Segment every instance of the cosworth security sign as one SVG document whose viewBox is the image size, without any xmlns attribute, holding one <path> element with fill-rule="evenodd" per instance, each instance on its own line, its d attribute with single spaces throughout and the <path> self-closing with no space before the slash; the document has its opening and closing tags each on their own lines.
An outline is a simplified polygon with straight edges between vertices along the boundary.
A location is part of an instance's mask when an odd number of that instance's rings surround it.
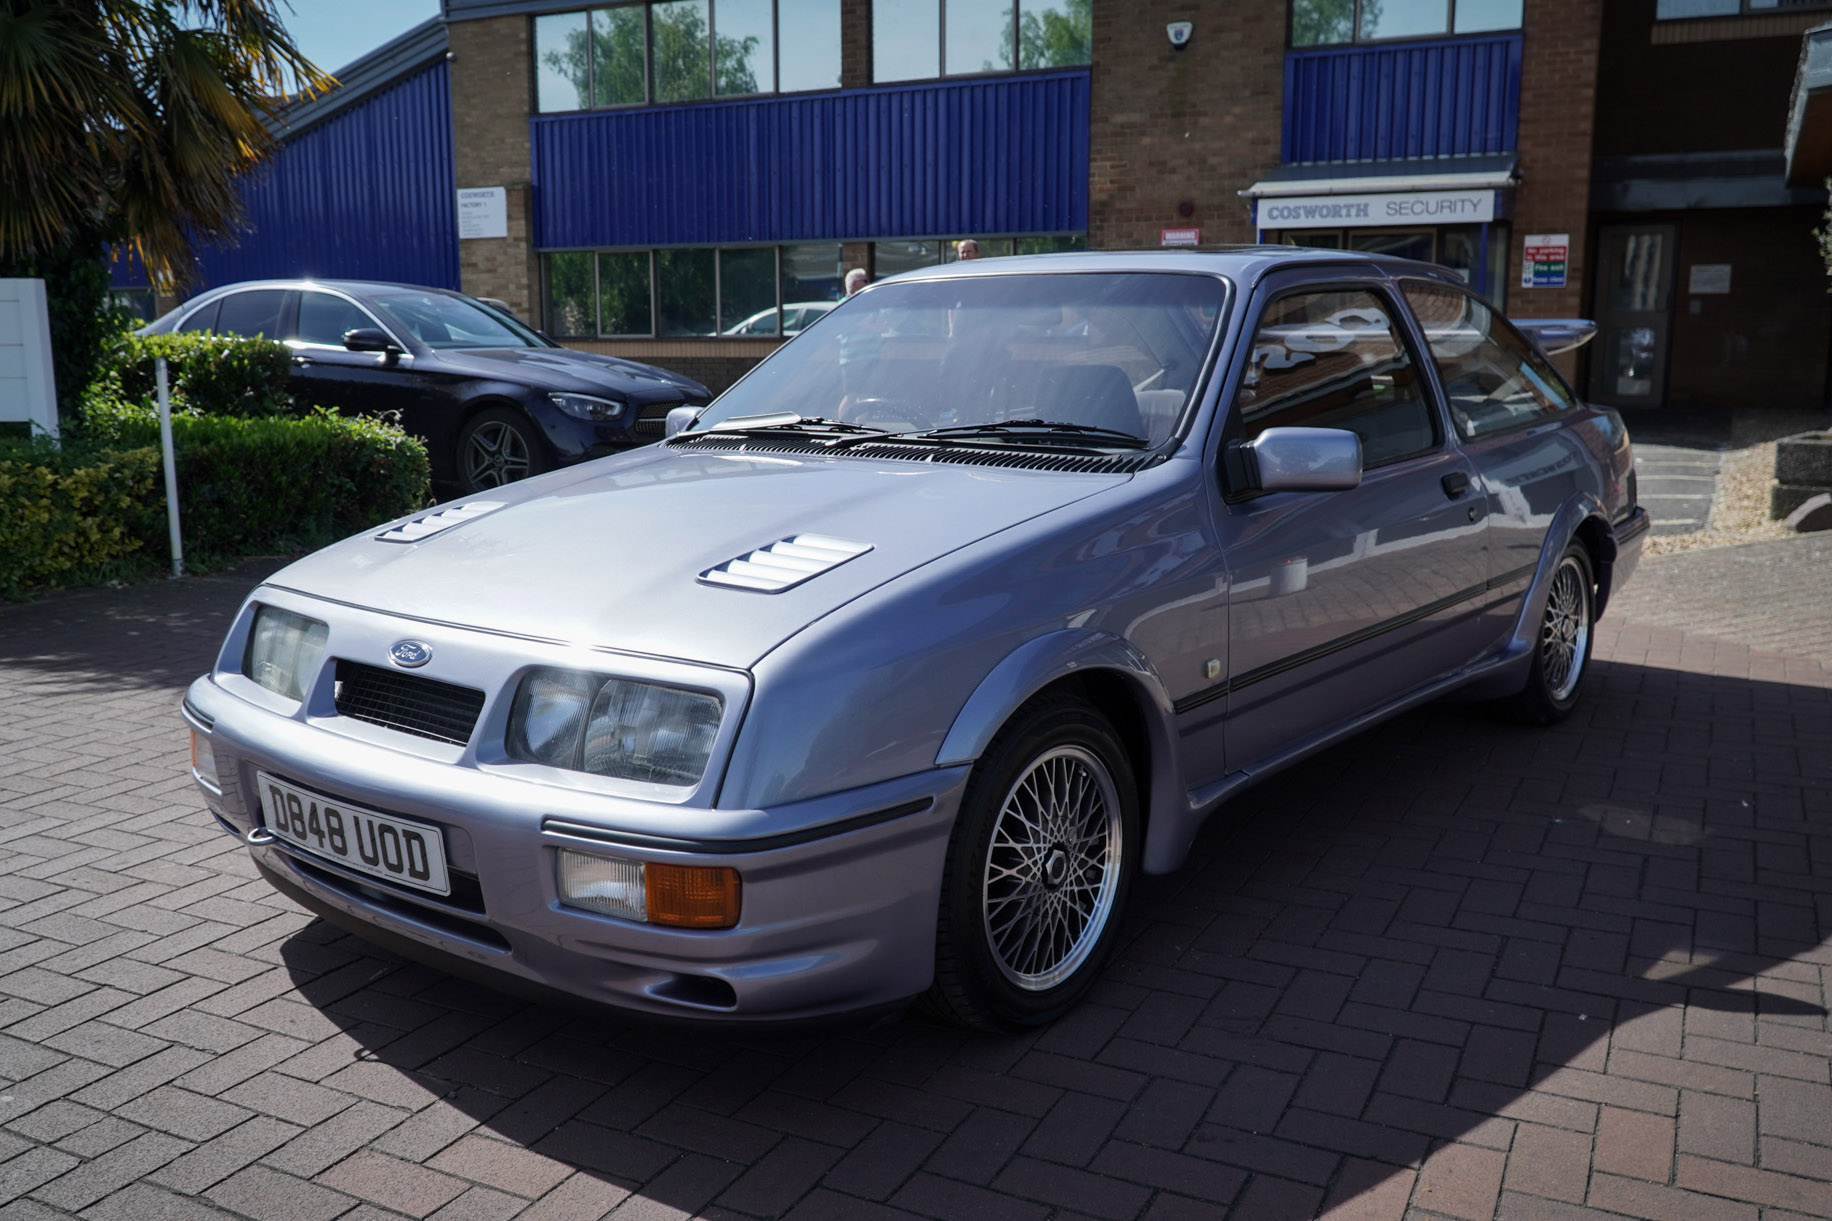
<svg viewBox="0 0 1832 1221">
<path fill-rule="evenodd" d="M 1353 228 L 1358 227 L 1409 226 L 1491 222 L 1495 216 L 1495 190 L 1480 190 L 1305 196 L 1262 198 L 1256 201 L 1256 226 L 1261 229 Z"/>
</svg>

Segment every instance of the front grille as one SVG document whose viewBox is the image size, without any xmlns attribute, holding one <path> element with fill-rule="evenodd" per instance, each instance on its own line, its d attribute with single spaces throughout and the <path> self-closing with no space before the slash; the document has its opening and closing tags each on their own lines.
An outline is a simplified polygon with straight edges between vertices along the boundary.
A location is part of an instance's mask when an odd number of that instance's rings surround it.
<svg viewBox="0 0 1832 1221">
<path fill-rule="evenodd" d="M 659 439 L 665 434 L 666 418 L 670 411 L 683 404 L 677 402 L 647 403 L 639 408 L 638 416 L 631 429 L 634 435 L 646 438 Z"/>
<path fill-rule="evenodd" d="M 462 746 L 467 743 L 486 699 L 482 691 L 339 658 L 336 667 L 335 704 L 338 714 L 423 737 Z"/>
</svg>

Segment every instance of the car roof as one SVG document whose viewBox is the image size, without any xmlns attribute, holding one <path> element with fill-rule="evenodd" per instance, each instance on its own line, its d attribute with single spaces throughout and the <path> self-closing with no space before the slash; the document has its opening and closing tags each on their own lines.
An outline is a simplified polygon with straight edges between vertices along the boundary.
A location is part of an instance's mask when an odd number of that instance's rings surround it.
<svg viewBox="0 0 1832 1221">
<path fill-rule="evenodd" d="M 1296 267 L 1351 266 L 1376 267 L 1389 274 L 1402 274 L 1457 281 L 1457 277 L 1442 266 L 1377 254 L 1332 249 L 1275 245 L 1246 245 L 1207 251 L 1183 250 L 1085 251 L 1016 256 L 988 257 L 916 269 L 879 282 L 1021 273 L 1110 272 L 1169 272 L 1220 275 L 1248 286 L 1272 271 Z"/>
<path fill-rule="evenodd" d="M 233 291 L 262 288 L 279 289 L 329 288 L 357 295 L 382 290 L 401 290 L 427 292 L 458 297 L 466 295 L 456 291 L 439 287 L 395 282 L 329 278 L 299 277 L 240 281 L 212 287 L 196 294 L 189 300 L 197 300 Z"/>
</svg>

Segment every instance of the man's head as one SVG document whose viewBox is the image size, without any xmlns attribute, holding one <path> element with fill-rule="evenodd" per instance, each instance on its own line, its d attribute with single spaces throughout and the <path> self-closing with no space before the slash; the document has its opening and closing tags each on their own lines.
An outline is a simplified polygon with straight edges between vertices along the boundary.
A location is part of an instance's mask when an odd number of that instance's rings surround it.
<svg viewBox="0 0 1832 1221">
<path fill-rule="evenodd" d="M 844 282 L 845 295 L 851 296 L 863 289 L 866 285 L 868 278 L 866 271 L 862 268 L 854 268 L 847 272 Z"/>
<path fill-rule="evenodd" d="M 970 238 L 959 241 L 957 248 L 957 257 L 961 260 L 975 259 L 980 257 L 980 250 L 976 240 Z"/>
</svg>

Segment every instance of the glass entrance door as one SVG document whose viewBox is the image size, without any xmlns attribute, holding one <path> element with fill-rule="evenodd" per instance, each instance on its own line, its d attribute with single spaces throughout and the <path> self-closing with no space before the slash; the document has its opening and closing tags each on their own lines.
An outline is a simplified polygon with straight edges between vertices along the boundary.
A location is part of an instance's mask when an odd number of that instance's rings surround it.
<svg viewBox="0 0 1832 1221">
<path fill-rule="evenodd" d="M 1605 226 L 1599 233 L 1599 261 L 1595 309 L 1599 330 L 1591 363 L 1589 398 L 1594 402 L 1615 406 L 1656 405 L 1663 402 L 1668 359 L 1676 227 L 1671 225 Z"/>
</svg>

